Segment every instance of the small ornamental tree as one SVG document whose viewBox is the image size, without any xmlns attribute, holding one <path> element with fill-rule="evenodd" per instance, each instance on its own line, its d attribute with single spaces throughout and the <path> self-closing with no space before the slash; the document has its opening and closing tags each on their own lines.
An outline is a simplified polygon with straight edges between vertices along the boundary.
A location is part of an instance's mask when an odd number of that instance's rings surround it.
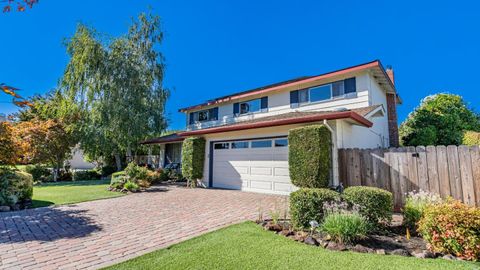
<svg viewBox="0 0 480 270">
<path fill-rule="evenodd" d="M 14 165 L 18 161 L 20 153 L 19 148 L 13 135 L 13 129 L 10 123 L 6 122 L 0 122 L 0 165 Z"/>
<path fill-rule="evenodd" d="M 319 188 L 327 187 L 329 185 L 331 164 L 331 134 L 327 127 L 323 125 L 314 125 L 290 130 L 288 135 L 289 143 L 289 163 L 290 177 L 293 184 L 298 187 Z"/>
<path fill-rule="evenodd" d="M 203 177 L 203 173 L 205 156 L 205 139 L 200 137 L 192 137 L 184 140 L 182 147 L 182 172 L 183 176 L 187 179 L 189 187 L 196 187 L 197 181 Z"/>
<path fill-rule="evenodd" d="M 462 143 L 462 144 L 470 146 L 480 145 L 480 132 L 470 131 L 465 131 L 463 136 Z"/>
</svg>

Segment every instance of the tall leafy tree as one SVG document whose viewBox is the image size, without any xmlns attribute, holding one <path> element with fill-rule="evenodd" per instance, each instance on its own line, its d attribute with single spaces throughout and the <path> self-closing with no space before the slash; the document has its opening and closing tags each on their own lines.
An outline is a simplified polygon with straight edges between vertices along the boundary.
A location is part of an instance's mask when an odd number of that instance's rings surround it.
<svg viewBox="0 0 480 270">
<path fill-rule="evenodd" d="M 407 146 L 430 145 L 457 145 L 461 144 L 464 130 L 469 130 L 480 131 L 480 119 L 479 115 L 469 108 L 461 96 L 457 95 L 443 93 L 430 96 L 423 99 L 421 103 L 408 117 L 400 126 L 400 137 L 403 145 Z"/>
<path fill-rule="evenodd" d="M 117 166 L 120 167 L 120 154 L 126 154 L 127 158 L 131 157 L 132 153 L 138 146 L 138 142 L 150 136 L 158 135 L 165 130 L 167 123 L 164 113 L 168 92 L 163 86 L 164 64 L 163 55 L 157 50 L 163 39 L 159 17 L 141 13 L 137 20 L 133 21 L 126 35 L 106 41 L 100 39 L 98 34 L 91 28 L 81 25 L 77 28 L 77 32 L 67 43 L 67 50 L 71 57 L 62 81 L 62 86 L 65 93 L 79 104 L 84 116 L 83 121 L 78 128 L 82 135 L 81 140 L 82 147 L 89 156 L 96 158 L 103 156 L 116 156 Z"/>
</svg>

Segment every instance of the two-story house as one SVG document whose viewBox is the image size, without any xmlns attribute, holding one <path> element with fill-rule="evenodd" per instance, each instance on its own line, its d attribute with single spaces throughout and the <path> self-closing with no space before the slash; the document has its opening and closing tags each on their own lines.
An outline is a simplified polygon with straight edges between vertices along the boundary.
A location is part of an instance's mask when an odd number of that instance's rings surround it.
<svg viewBox="0 0 480 270">
<path fill-rule="evenodd" d="M 181 143 L 184 138 L 191 136 L 203 136 L 207 141 L 203 183 L 207 187 L 226 188 L 268 193 L 287 194 L 296 188 L 290 182 L 288 166 L 288 141 L 287 136 L 290 129 L 315 124 L 324 124 L 332 131 L 333 178 L 331 184 L 339 184 L 337 152 L 339 148 L 378 148 L 398 145 L 398 135 L 396 107 L 401 101 L 395 88 L 392 68 L 385 70 L 379 60 L 315 76 L 302 77 L 221 97 L 196 105 L 180 109 L 186 116 L 186 131 L 146 141 L 142 144 L 161 144 L 160 166 L 181 161 Z"/>
</svg>

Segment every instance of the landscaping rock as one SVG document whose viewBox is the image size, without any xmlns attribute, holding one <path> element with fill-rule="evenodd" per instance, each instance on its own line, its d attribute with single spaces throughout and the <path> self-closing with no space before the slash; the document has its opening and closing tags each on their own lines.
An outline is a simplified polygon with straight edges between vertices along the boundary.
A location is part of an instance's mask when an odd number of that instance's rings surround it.
<svg viewBox="0 0 480 270">
<path fill-rule="evenodd" d="M 364 253 L 372 253 L 373 250 L 370 248 L 364 246 L 360 244 L 358 244 L 354 246 L 351 250 L 355 252 Z"/>
<path fill-rule="evenodd" d="M 278 233 L 281 235 L 286 236 L 286 237 L 294 234 L 292 231 L 288 230 L 283 230 Z"/>
<path fill-rule="evenodd" d="M 457 260 L 457 257 L 454 256 L 450 254 L 449 254 L 442 256 L 443 259 L 450 260 Z"/>
<path fill-rule="evenodd" d="M 327 249 L 332 250 L 339 251 L 343 251 L 347 250 L 346 246 L 344 244 L 333 242 L 335 241 L 330 241 L 326 247 Z"/>
<path fill-rule="evenodd" d="M 12 208 L 12 211 L 17 211 L 21 210 L 21 205 L 19 203 L 15 204 Z"/>
<path fill-rule="evenodd" d="M 10 207 L 8 206 L 0 206 L 0 212 L 6 212 L 10 211 Z"/>
<path fill-rule="evenodd" d="M 403 249 L 396 249 L 391 252 L 390 253 L 391 255 L 404 256 L 410 256 L 409 252 L 407 250 Z"/>
<path fill-rule="evenodd" d="M 376 254 L 383 255 L 387 254 L 386 253 L 384 249 L 377 249 L 376 252 Z"/>
<path fill-rule="evenodd" d="M 319 244 L 316 239 L 310 236 L 308 236 L 304 241 L 305 244 L 318 246 Z"/>
<path fill-rule="evenodd" d="M 426 250 L 424 251 L 416 251 L 412 252 L 412 256 L 416 257 L 417 258 L 435 258 L 435 254 L 434 254 L 431 252 Z"/>
<path fill-rule="evenodd" d="M 269 223 L 264 227 L 268 230 L 278 232 L 282 231 L 282 227 L 278 224 Z"/>
</svg>

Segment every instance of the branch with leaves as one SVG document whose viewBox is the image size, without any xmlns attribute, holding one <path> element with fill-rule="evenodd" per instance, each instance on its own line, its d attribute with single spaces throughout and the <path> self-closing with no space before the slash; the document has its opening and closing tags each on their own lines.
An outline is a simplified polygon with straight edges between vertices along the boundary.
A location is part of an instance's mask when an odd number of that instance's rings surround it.
<svg viewBox="0 0 480 270">
<path fill-rule="evenodd" d="M 27 7 L 32 9 L 33 5 L 38 4 L 39 0 L 0 0 L 0 3 L 4 5 L 3 8 L 3 12 L 6 13 L 10 12 L 14 10 L 15 10 L 19 12 L 23 12 L 25 11 Z"/>
<path fill-rule="evenodd" d="M 0 83 L 0 90 L 6 94 L 11 96 L 14 98 L 13 99 L 12 103 L 20 107 L 25 107 L 33 105 L 27 100 L 20 96 L 17 92 L 20 89 L 10 86 L 7 85 L 3 83 Z"/>
</svg>

